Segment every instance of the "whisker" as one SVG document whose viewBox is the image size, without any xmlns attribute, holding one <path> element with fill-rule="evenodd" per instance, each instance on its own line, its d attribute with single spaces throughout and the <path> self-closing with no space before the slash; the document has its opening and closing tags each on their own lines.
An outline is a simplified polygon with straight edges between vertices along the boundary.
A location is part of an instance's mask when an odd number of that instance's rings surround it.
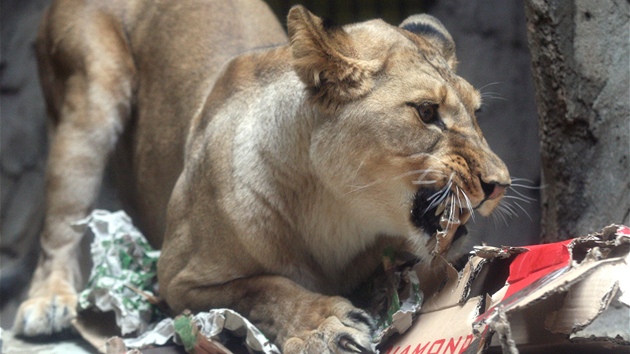
<svg viewBox="0 0 630 354">
<path fill-rule="evenodd" d="M 475 213 L 472 204 L 470 200 L 464 191 L 462 189 L 462 194 L 464 198 L 468 208 L 470 211 L 471 217 L 474 222 L 476 222 L 475 217 Z"/>
<path fill-rule="evenodd" d="M 449 188 L 444 188 L 443 191 L 442 195 L 437 199 L 430 203 L 424 212 L 425 213 L 431 209 L 442 203 L 448 196 L 450 191 L 450 186 L 446 186 Z"/>
<path fill-rule="evenodd" d="M 498 220 L 498 215 L 497 217 L 498 211 L 491 213 L 490 215 L 492 219 L 492 224 L 494 225 L 495 229 L 497 228 Z"/>
<path fill-rule="evenodd" d="M 358 166 L 354 174 L 355 178 L 359 175 L 359 172 L 362 168 L 368 157 L 366 155 L 361 161 Z"/>
<path fill-rule="evenodd" d="M 529 214 L 519 203 L 515 202 L 513 203 L 524 212 L 530 220 L 531 221 L 533 221 L 532 217 Z"/>
<path fill-rule="evenodd" d="M 487 96 L 483 97 L 482 95 L 483 98 L 492 99 L 500 100 L 505 101 L 509 101 L 509 100 L 503 97 Z"/>
<path fill-rule="evenodd" d="M 424 214 L 434 207 L 438 205 L 444 201 L 449 195 L 451 191 L 450 190 L 450 189 L 452 185 L 452 178 L 454 174 L 453 172 L 447 184 L 439 191 L 427 199 L 427 201 L 431 201 L 431 202 L 427 207 L 423 213 Z M 432 201 L 430 200 L 435 199 Z"/>
<path fill-rule="evenodd" d="M 527 182 L 533 185 L 536 183 L 533 180 L 525 178 L 513 177 L 511 177 L 511 181 L 514 182 Z"/>
<path fill-rule="evenodd" d="M 500 84 L 504 84 L 504 82 L 491 82 L 493 83 L 489 83 L 485 85 L 478 89 L 479 93 L 480 92 L 485 88 L 491 86 Z"/>
<path fill-rule="evenodd" d="M 425 181 L 419 180 L 415 180 L 417 181 L 412 181 L 412 184 L 417 185 L 425 185 L 437 183 L 437 181 L 435 180 L 423 180 Z"/>
<path fill-rule="evenodd" d="M 506 101 L 508 101 L 506 98 L 502 97 L 500 93 L 496 92 L 483 92 L 482 91 L 481 96 L 483 99 L 487 98 L 494 99 L 498 99 Z"/>
<path fill-rule="evenodd" d="M 426 169 L 422 170 L 415 170 L 406 172 L 390 178 L 377 180 L 362 186 L 351 186 L 352 190 L 347 193 L 353 193 L 366 188 L 388 181 L 402 178 L 416 174 L 425 173 L 418 180 L 425 177 L 429 172 L 439 173 L 444 175 L 443 171 L 431 169 Z"/>
<path fill-rule="evenodd" d="M 497 208 L 497 211 L 491 214 L 493 219 L 494 228 L 496 229 L 500 226 L 500 222 L 502 219 L 505 224 L 506 222 L 505 217 L 503 214 L 505 213 L 499 208 Z"/>
<path fill-rule="evenodd" d="M 505 215 L 511 220 L 515 218 L 516 216 L 515 212 L 514 211 L 511 206 L 505 205 L 504 207 L 506 211 Z M 508 211 L 509 209 L 509 213 Z"/>
<path fill-rule="evenodd" d="M 430 184 L 437 183 L 437 180 L 433 180 L 425 181 L 424 179 L 428 173 L 432 172 L 436 172 L 441 174 L 445 174 L 442 171 L 430 169 L 425 169 L 427 170 L 422 170 L 423 172 L 421 176 L 416 180 L 411 183 L 418 185 L 423 184 Z"/>
<path fill-rule="evenodd" d="M 481 93 L 481 97 L 483 98 L 488 97 L 492 98 L 497 97 L 502 97 L 500 93 L 496 92 L 495 92 L 487 91 L 489 92 L 485 92 Z"/>
<path fill-rule="evenodd" d="M 433 194 L 429 197 L 428 196 L 427 201 L 430 201 L 434 199 L 441 193 L 442 193 L 444 188 L 443 188 L 439 190 Z"/>
<path fill-rule="evenodd" d="M 402 177 L 420 173 L 427 174 L 430 172 L 439 173 L 443 175 L 445 175 L 445 173 L 443 171 L 434 169 L 423 169 L 421 170 L 415 170 L 404 173 L 398 176 L 398 177 Z"/>
<path fill-rule="evenodd" d="M 431 201 L 437 198 L 439 200 L 443 200 L 442 198 L 444 195 L 448 190 L 449 184 L 448 184 L 436 192 L 428 198 L 427 197 L 427 201 Z"/>
<path fill-rule="evenodd" d="M 510 188 L 516 187 L 517 188 L 521 188 L 533 190 L 540 190 L 545 188 L 545 186 L 529 186 L 520 184 L 516 184 L 514 183 L 510 185 Z"/>
<path fill-rule="evenodd" d="M 352 190 L 351 190 L 346 194 L 354 193 L 363 189 L 368 188 L 377 184 L 384 182 L 384 180 L 378 180 L 373 182 L 372 182 L 362 186 L 351 186 Z"/>
<path fill-rule="evenodd" d="M 504 198 L 512 199 L 521 201 L 526 203 L 529 204 L 531 203 L 531 200 L 531 198 L 530 198 L 526 199 L 521 197 L 508 195 L 505 195 Z"/>
<path fill-rule="evenodd" d="M 520 192 L 513 189 L 509 189 L 508 191 L 516 194 L 521 197 L 530 201 L 537 201 L 537 199 L 535 198 L 529 197 Z"/>
<path fill-rule="evenodd" d="M 461 200 L 459 196 L 459 194 L 461 190 L 457 185 L 456 187 L 456 191 L 455 195 L 457 199 L 458 204 L 460 213 L 462 212 L 462 205 Z"/>
<path fill-rule="evenodd" d="M 443 189 L 444 190 L 443 195 L 443 199 L 444 199 L 449 196 L 449 193 L 451 193 L 451 188 L 453 184 L 451 179 L 449 181 Z"/>
<path fill-rule="evenodd" d="M 509 211 L 506 211 L 500 203 L 497 207 L 497 211 L 499 211 L 495 214 L 491 214 L 494 215 L 498 215 L 504 222 L 506 226 L 508 226 L 507 219 L 506 221 L 505 215 L 508 215 L 509 217 Z"/>
<path fill-rule="evenodd" d="M 521 211 L 532 221 L 532 217 L 528 212 L 520 203 L 532 204 L 530 203 L 538 200 L 537 199 L 529 196 L 527 192 L 518 189 L 522 188 L 528 190 L 539 190 L 543 188 L 542 186 L 537 186 L 534 181 L 525 178 L 511 177 L 511 184 L 503 200 L 496 206 L 496 213 L 493 213 L 493 220 L 503 219 L 506 226 L 508 226 L 507 218 L 519 217 L 521 215 Z"/>
<path fill-rule="evenodd" d="M 448 230 L 450 227 L 450 226 L 454 224 L 454 208 L 455 210 L 454 199 L 455 197 L 451 194 L 449 218 L 448 217 L 446 229 Z"/>
<path fill-rule="evenodd" d="M 506 202 L 500 205 L 506 210 L 510 212 L 506 215 L 509 215 L 510 218 L 517 216 L 517 212 L 516 211 L 512 205 Z"/>
<path fill-rule="evenodd" d="M 500 215 L 499 217 L 500 212 L 498 211 L 497 213 L 493 213 L 492 215 L 493 219 L 493 222 L 495 230 L 498 229 L 500 221 Z"/>
<path fill-rule="evenodd" d="M 496 209 L 500 214 L 503 214 L 511 217 L 511 213 L 510 209 L 505 206 L 505 201 L 501 201 L 497 206 Z"/>
<path fill-rule="evenodd" d="M 452 185 L 452 179 L 455 174 L 453 171 L 450 176 L 448 181 L 444 187 L 426 200 L 430 200 L 429 201 L 434 198 L 435 198 L 436 195 L 442 191 L 443 191 L 442 197 L 440 199 L 441 202 L 446 196 Z"/>
<path fill-rule="evenodd" d="M 500 93 L 492 91 L 486 91 L 484 92 L 480 92 L 481 96 L 496 95 L 500 95 Z"/>
<path fill-rule="evenodd" d="M 511 182 L 510 189 L 514 191 L 514 188 L 521 188 L 533 190 L 539 190 L 545 188 L 545 186 L 537 185 L 537 183 L 532 180 L 525 178 L 511 177 Z M 518 182 L 525 182 L 523 183 L 516 183 Z"/>
<path fill-rule="evenodd" d="M 417 153 L 413 154 L 409 157 L 421 157 L 419 156 L 431 158 L 439 162 L 441 163 L 439 164 L 443 164 L 443 162 L 437 157 L 432 154 L 426 153 Z"/>
<path fill-rule="evenodd" d="M 423 213 L 423 215 L 435 206 L 441 203 L 444 199 L 445 193 L 447 189 L 445 185 L 444 187 L 436 192 L 428 198 L 427 197 L 427 201 L 431 202 L 429 204 Z"/>
</svg>

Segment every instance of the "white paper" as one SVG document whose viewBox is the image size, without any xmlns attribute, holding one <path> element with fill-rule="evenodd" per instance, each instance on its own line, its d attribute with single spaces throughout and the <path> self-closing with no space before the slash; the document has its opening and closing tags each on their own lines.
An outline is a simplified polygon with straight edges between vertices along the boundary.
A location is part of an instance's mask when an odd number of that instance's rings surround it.
<svg viewBox="0 0 630 354">
<path fill-rule="evenodd" d="M 155 283 L 156 265 L 160 252 L 152 249 L 145 238 L 133 225 L 130 218 L 122 211 L 110 213 L 104 210 L 95 210 L 90 216 L 73 224 L 76 229 L 85 231 L 88 227 L 95 236 L 91 246 L 93 266 L 86 288 L 79 294 L 79 310 L 94 308 L 103 311 L 114 311 L 117 324 L 123 335 L 131 333 L 144 331 L 152 320 L 155 309 L 151 303 L 139 291 L 146 295 L 153 296 L 152 291 Z"/>
<path fill-rule="evenodd" d="M 217 309 L 207 312 L 202 312 L 192 316 L 199 327 L 201 333 L 208 338 L 215 339 L 225 330 L 232 332 L 236 336 L 245 336 L 244 341 L 247 347 L 257 352 L 261 352 L 267 354 L 280 354 L 279 349 L 266 338 L 255 326 L 242 316 L 233 310 L 227 309 Z M 138 338 L 127 339 L 123 340 L 128 348 L 142 348 L 151 345 L 163 345 L 170 339 L 175 339 L 175 334 L 174 319 L 168 318 L 158 323 L 154 329 L 146 332 Z"/>
</svg>

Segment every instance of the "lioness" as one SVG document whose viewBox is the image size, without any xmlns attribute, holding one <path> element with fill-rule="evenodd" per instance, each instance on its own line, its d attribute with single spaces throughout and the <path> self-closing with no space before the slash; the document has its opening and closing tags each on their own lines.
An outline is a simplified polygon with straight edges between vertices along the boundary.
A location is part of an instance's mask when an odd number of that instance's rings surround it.
<svg viewBox="0 0 630 354">
<path fill-rule="evenodd" d="M 47 174 L 47 216 L 41 240 L 42 252 L 27 301 L 21 305 L 15 324 L 16 332 L 29 336 L 47 334 L 63 329 L 75 314 L 76 290 L 80 283 L 76 252 L 80 237 L 69 224 L 85 216 L 94 202 L 109 155 L 113 155 L 126 208 L 153 244 L 162 249 L 158 275 L 161 295 L 175 313 L 228 306 L 246 316 L 286 353 L 372 353 L 373 320 L 343 297 L 377 268 L 383 247 L 393 244 L 413 249 L 421 257 L 444 252 L 474 210 L 487 215 L 498 204 L 510 180 L 505 164 L 488 148 L 474 116 L 481 103 L 478 91 L 455 74 L 456 58 L 451 36 L 437 20 L 427 15 L 412 16 L 397 27 L 376 20 L 336 28 L 297 5 L 288 14 L 289 45 L 282 28 L 264 3 L 254 0 L 213 1 L 209 0 L 150 1 L 146 0 L 56 0 L 43 19 L 37 46 L 42 84 L 50 116 L 56 127 Z"/>
</svg>

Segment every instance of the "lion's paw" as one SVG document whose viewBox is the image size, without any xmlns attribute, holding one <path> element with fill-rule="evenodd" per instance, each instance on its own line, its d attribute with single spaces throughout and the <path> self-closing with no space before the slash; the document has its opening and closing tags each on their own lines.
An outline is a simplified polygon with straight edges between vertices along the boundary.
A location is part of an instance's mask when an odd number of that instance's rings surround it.
<svg viewBox="0 0 630 354">
<path fill-rule="evenodd" d="M 77 296 L 76 292 L 68 290 L 62 293 L 30 298 L 24 301 L 19 307 L 14 324 L 14 331 L 16 335 L 21 335 L 29 337 L 45 336 L 60 332 L 69 327 L 72 319 L 76 316 Z"/>
<path fill-rule="evenodd" d="M 328 317 L 316 330 L 312 331 L 302 338 L 292 337 L 285 343 L 284 350 L 284 354 L 333 354 L 350 353 L 365 354 L 376 353 L 373 337 L 374 327 L 373 322 L 369 316 L 362 311 L 356 309 L 351 311 L 345 316 L 340 317 L 334 316 Z"/>
</svg>

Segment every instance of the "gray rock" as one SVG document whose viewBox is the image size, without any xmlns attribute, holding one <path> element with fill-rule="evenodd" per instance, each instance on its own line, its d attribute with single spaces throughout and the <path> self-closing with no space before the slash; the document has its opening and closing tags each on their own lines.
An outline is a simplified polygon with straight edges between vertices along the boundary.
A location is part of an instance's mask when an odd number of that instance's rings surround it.
<svg viewBox="0 0 630 354">
<path fill-rule="evenodd" d="M 532 55 L 541 131 L 543 176 L 546 187 L 543 191 L 543 240 L 554 241 L 586 234 L 614 222 L 628 224 L 630 220 L 630 80 L 630 23 L 630 4 L 626 1 L 580 1 L 528 0 L 526 4 L 528 24 L 528 34 Z"/>
</svg>

